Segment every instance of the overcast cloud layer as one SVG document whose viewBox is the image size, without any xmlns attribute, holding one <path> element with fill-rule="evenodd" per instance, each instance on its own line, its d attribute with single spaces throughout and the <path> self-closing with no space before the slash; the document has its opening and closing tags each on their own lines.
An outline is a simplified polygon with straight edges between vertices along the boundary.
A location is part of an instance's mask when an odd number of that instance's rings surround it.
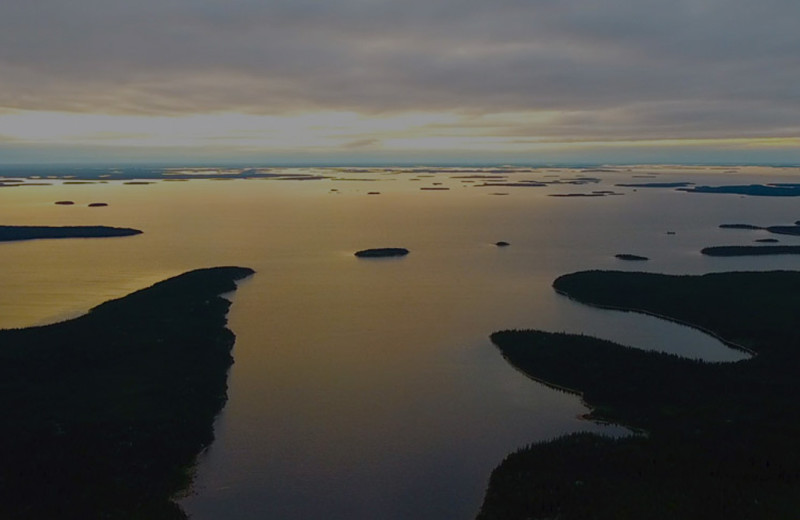
<svg viewBox="0 0 800 520">
<path fill-rule="evenodd" d="M 492 129 L 493 134 L 568 140 L 760 137 L 800 136 L 800 2 L 796 0 L 491 0 L 112 0 L 4 0 L 0 5 L 0 107 L 7 109 L 50 110 L 127 114 L 174 114 L 225 111 L 276 115 L 313 110 L 355 111 L 364 115 L 429 110 L 464 113 L 475 126 L 491 125 L 491 114 L 554 111 L 545 124 L 522 121 Z"/>
</svg>

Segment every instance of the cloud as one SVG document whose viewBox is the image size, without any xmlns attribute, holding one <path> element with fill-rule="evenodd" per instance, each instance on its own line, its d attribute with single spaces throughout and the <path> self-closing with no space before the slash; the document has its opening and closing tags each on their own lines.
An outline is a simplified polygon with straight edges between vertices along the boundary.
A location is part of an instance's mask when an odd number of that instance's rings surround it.
<svg viewBox="0 0 800 520">
<path fill-rule="evenodd" d="M 496 124 L 495 132 L 546 138 L 729 137 L 798 135 L 800 67 L 799 2 L 790 0 L 676 0 L 672 2 L 635 0 L 499 0 L 492 2 L 472 0 L 230 0 L 140 0 L 136 2 L 117 0 L 6 0 L 0 4 L 0 107 L 31 110 L 164 115 L 223 112 L 278 115 L 316 111 L 347 111 L 369 115 L 425 110 L 460 114 L 480 127 L 491 114 L 526 113 L 530 119 Z M 552 113 L 547 125 L 537 121 L 536 113 Z"/>
</svg>

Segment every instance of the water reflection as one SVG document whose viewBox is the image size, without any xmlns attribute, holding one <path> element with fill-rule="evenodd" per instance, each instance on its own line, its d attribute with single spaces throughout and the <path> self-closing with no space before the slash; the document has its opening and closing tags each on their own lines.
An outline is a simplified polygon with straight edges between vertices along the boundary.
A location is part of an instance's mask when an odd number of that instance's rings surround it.
<svg viewBox="0 0 800 520">
<path fill-rule="evenodd" d="M 566 187 L 505 188 L 502 198 L 446 175 L 435 178 L 450 191 L 419 191 L 430 179 L 417 172 L 336 172 L 337 177 L 393 179 L 389 182 L 319 180 L 297 181 L 254 180 L 165 182 L 132 187 L 120 183 L 0 189 L 0 219 L 7 224 L 127 226 L 145 230 L 140 237 L 115 241 L 57 241 L 1 244 L 0 265 L 0 325 L 8 328 L 55 320 L 186 270 L 210 265 L 242 265 L 257 269 L 257 275 L 237 290 L 229 318 L 237 337 L 227 406 L 217 423 L 217 441 L 199 462 L 195 493 L 182 502 L 195 519 L 306 518 L 470 518 L 478 509 L 490 471 L 514 448 L 576 430 L 621 432 L 577 419 L 586 411 L 577 397 L 537 385 L 508 365 L 487 339 L 491 332 L 512 327 L 587 333 L 626 344 L 721 360 L 741 356 L 698 331 L 642 315 L 592 309 L 556 295 L 550 285 L 559 274 L 584 269 L 633 269 L 613 256 L 626 251 L 652 258 L 636 269 L 674 273 L 794 267 L 791 258 L 711 259 L 697 251 L 720 240 L 750 240 L 719 232 L 718 223 L 743 221 L 778 222 L 797 219 L 793 201 L 618 188 L 625 196 L 578 198 L 549 198 Z M 359 261 L 352 253 L 365 247 L 408 247 L 409 256 L 390 262 Z M 568 185 L 568 191 L 604 190 L 641 172 L 591 173 L 602 181 L 588 186 Z M 58 207 L 51 202 L 62 199 L 109 202 L 102 212 L 82 206 Z M 508 173 L 510 181 L 556 175 L 571 179 L 576 171 Z M 716 183 L 719 173 L 695 172 L 695 182 Z M 653 170 L 661 177 L 683 181 L 688 173 Z M 498 240 L 509 241 L 510 247 L 495 247 Z"/>
</svg>

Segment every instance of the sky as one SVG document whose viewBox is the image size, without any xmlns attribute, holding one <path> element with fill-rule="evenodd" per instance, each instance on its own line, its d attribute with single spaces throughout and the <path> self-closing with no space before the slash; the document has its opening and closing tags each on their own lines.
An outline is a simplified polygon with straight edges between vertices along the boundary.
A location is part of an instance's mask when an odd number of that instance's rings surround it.
<svg viewBox="0 0 800 520">
<path fill-rule="evenodd" d="M 65 162 L 184 162 L 232 161 L 270 163 L 444 163 L 695 162 L 800 164 L 800 1 L 791 0 L 386 0 L 3 0 L 0 4 L 0 163 Z"/>
</svg>

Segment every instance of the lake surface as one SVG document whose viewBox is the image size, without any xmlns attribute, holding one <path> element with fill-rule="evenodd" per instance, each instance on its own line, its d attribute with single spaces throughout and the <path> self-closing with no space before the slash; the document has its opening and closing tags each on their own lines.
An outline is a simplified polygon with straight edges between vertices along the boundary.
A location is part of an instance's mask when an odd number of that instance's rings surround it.
<svg viewBox="0 0 800 520">
<path fill-rule="evenodd" d="M 476 187 L 487 179 L 454 177 L 492 174 L 482 171 L 383 169 L 349 171 L 316 169 L 303 172 L 328 177 L 318 180 L 193 180 L 185 182 L 64 184 L 0 188 L 0 223 L 7 225 L 108 225 L 140 228 L 145 234 L 125 238 L 45 240 L 0 244 L 0 328 L 21 327 L 61 320 L 84 313 L 93 306 L 192 268 L 230 264 L 251 267 L 258 271 L 233 294 L 228 324 L 237 336 L 227 404 L 216 424 L 216 442 L 199 458 L 194 489 L 180 502 L 193 519 L 319 518 L 452 519 L 475 517 L 491 471 L 511 450 L 579 429 L 623 435 L 623 428 L 598 425 L 579 419 L 587 410 L 577 397 L 535 383 L 509 366 L 487 339 L 491 332 L 511 327 L 586 333 L 627 344 L 716 361 L 733 361 L 745 357 L 699 331 L 647 316 L 588 308 L 555 294 L 550 285 L 558 275 L 583 269 L 614 269 L 693 274 L 732 270 L 797 269 L 800 256 L 712 258 L 699 255 L 700 248 L 715 245 L 748 245 L 768 232 L 718 229 L 722 223 L 791 224 L 800 218 L 798 199 L 684 193 L 673 189 L 615 187 L 616 183 L 686 181 L 711 185 L 798 181 L 798 169 L 641 167 L 600 172 L 556 169 L 505 172 L 503 181 L 597 179 L 583 184 L 552 184 L 542 187 Z M 406 247 L 412 252 L 402 259 L 356 259 L 352 252 L 370 247 Z M 611 190 L 624 195 L 556 198 L 548 195 Z M 648 256 L 649 262 L 624 262 L 613 257 L 619 252 Z M 800 244 L 800 237 L 776 236 L 784 245 Z M 74 206 L 54 205 L 57 200 L 75 200 Z M 90 202 L 108 202 L 108 207 L 88 208 Z M 493 244 L 502 239 L 512 245 L 501 249 Z"/>
</svg>

